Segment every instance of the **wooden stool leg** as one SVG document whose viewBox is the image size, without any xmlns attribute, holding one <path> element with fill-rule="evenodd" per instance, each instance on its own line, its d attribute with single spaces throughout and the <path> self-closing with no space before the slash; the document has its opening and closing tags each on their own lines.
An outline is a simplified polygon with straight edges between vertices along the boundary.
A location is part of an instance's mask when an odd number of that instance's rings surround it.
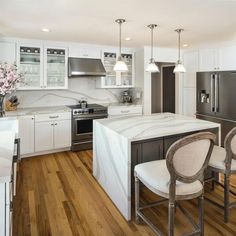
<svg viewBox="0 0 236 236">
<path fill-rule="evenodd" d="M 139 179 L 135 176 L 135 215 L 136 223 L 140 224 L 138 223 L 140 223 L 140 218 L 138 214 L 139 209 L 140 195 L 139 183 Z"/>
<path fill-rule="evenodd" d="M 169 205 L 168 220 L 168 236 L 174 236 L 174 220 L 175 206 L 175 202 L 173 202 L 169 201 Z"/>
<path fill-rule="evenodd" d="M 224 221 L 227 223 L 229 219 L 229 193 L 230 189 L 228 188 L 230 188 L 229 177 L 227 174 L 224 174 Z"/>
<path fill-rule="evenodd" d="M 202 194 L 198 199 L 199 216 L 199 223 L 200 233 L 201 231 L 200 235 L 203 236 L 204 234 L 204 197 Z"/>
</svg>

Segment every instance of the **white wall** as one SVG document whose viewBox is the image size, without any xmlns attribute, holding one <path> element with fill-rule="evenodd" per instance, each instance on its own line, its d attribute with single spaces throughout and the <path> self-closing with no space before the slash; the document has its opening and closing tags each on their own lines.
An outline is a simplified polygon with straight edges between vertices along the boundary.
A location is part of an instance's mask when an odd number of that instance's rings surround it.
<svg viewBox="0 0 236 236">
<path fill-rule="evenodd" d="M 183 55 L 183 62 L 186 69 L 186 73 L 183 76 L 183 114 L 189 116 L 193 116 L 194 118 L 196 111 L 196 73 L 199 69 L 199 55 L 198 50 L 189 51 L 185 51 Z"/>
</svg>

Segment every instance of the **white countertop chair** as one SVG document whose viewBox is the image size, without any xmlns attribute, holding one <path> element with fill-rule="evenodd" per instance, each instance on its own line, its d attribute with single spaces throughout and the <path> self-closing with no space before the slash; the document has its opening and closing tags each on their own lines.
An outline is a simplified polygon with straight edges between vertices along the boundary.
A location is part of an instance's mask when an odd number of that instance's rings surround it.
<svg viewBox="0 0 236 236">
<path fill-rule="evenodd" d="M 228 223 L 229 217 L 229 209 L 236 206 L 236 201 L 230 203 L 229 198 L 230 193 L 232 193 L 236 197 L 236 193 L 231 190 L 230 189 L 230 178 L 231 174 L 236 174 L 236 127 L 235 127 L 228 133 L 225 139 L 224 144 L 225 148 L 217 146 L 214 146 L 211 157 L 209 163 L 209 169 L 214 172 L 216 173 L 220 173 L 224 174 L 224 182 L 223 184 L 219 182 L 213 178 L 211 179 L 212 181 L 217 183 L 222 187 L 224 188 L 224 204 L 223 206 L 208 198 L 207 199 L 208 201 L 221 208 L 224 209 L 224 221 Z"/>
<path fill-rule="evenodd" d="M 168 236 L 174 236 L 174 212 L 176 205 L 185 214 L 193 225 L 195 233 L 199 233 L 200 235 L 204 235 L 203 210 L 204 172 L 207 167 L 211 154 L 214 145 L 215 135 L 208 132 L 203 132 L 195 134 L 183 138 L 174 143 L 169 149 L 166 156 L 166 160 L 160 160 L 143 163 L 135 166 L 134 172 L 135 178 L 135 211 L 137 224 L 141 218 L 150 226 L 157 235 L 163 235 L 159 229 L 142 213 L 142 210 L 151 207 L 159 205 L 165 201 L 169 201 L 168 228 Z M 140 206 L 139 185 L 139 180 L 154 193 L 164 198 L 164 199 L 157 202 L 149 204 L 145 206 Z M 179 205 L 178 200 L 186 200 L 194 198 L 198 198 L 199 206 L 199 221 L 197 225 L 188 212 Z"/>
</svg>

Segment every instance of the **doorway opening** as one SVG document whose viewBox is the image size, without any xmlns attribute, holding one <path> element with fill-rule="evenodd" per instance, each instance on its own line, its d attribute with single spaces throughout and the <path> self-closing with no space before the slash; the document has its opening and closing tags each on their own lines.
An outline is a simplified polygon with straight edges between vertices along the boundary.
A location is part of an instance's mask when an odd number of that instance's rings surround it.
<svg viewBox="0 0 236 236">
<path fill-rule="evenodd" d="M 176 111 L 176 92 L 175 94 L 176 88 L 175 75 L 173 72 L 175 65 L 174 63 L 170 63 L 160 62 L 161 63 L 157 63 L 159 67 L 160 71 L 160 73 L 152 73 L 151 78 L 152 87 L 151 91 L 152 95 L 151 97 L 152 102 L 151 106 L 152 110 L 152 113 L 168 112 L 175 113 Z"/>
</svg>

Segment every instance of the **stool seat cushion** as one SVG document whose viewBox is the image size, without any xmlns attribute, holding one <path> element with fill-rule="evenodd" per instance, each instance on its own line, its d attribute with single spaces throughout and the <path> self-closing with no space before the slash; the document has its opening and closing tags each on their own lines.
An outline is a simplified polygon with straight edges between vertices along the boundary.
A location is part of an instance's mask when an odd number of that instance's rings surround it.
<svg viewBox="0 0 236 236">
<path fill-rule="evenodd" d="M 226 169 L 225 166 L 226 151 L 225 148 L 221 147 L 215 145 L 213 149 L 211 157 L 209 162 L 209 166 L 217 169 L 225 171 L 224 170 Z M 236 170 L 236 160 L 232 159 L 231 168 L 231 170 Z"/>
<path fill-rule="evenodd" d="M 156 160 L 158 161 L 153 161 L 140 164 L 135 166 L 135 173 L 139 180 L 148 188 L 153 192 L 160 196 L 167 198 L 169 198 L 169 189 L 170 175 L 166 165 L 166 160 Z M 196 180 L 198 181 L 196 181 L 192 183 L 185 183 L 177 181 L 176 182 L 176 196 L 180 196 L 188 198 L 187 196 L 189 196 L 193 194 L 201 194 L 203 187 L 200 181 Z"/>
</svg>

